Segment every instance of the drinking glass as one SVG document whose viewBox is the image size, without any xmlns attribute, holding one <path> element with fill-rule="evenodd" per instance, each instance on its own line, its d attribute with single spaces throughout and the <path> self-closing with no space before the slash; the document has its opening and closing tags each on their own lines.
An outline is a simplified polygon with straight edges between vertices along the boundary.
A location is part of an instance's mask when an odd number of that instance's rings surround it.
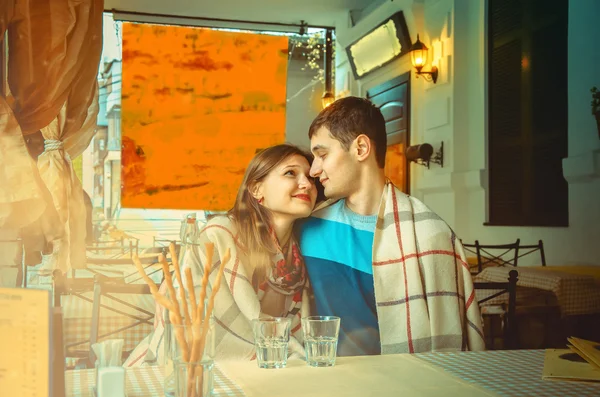
<svg viewBox="0 0 600 397">
<path fill-rule="evenodd" d="M 335 365 L 338 340 L 340 323 L 340 318 L 333 316 L 310 316 L 301 319 L 304 336 L 304 341 L 307 365 L 315 367 L 329 367 Z"/>
<path fill-rule="evenodd" d="M 257 319 L 253 320 L 253 326 L 257 361 L 259 368 L 284 368 L 287 363 L 287 358 L 288 346 L 290 334 L 291 322 L 291 318 L 284 318 L 277 317 L 273 318 Z"/>
</svg>

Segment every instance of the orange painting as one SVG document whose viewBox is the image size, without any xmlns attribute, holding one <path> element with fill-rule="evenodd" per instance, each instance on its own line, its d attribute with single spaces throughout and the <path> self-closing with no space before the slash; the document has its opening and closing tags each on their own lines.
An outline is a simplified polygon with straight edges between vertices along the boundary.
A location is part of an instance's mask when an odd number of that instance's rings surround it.
<svg viewBox="0 0 600 397">
<path fill-rule="evenodd" d="M 386 176 L 393 182 L 395 186 L 405 193 L 408 193 L 406 185 L 406 175 L 407 169 L 404 144 L 401 143 L 388 146 L 386 153 L 386 159 L 384 171 Z"/>
<path fill-rule="evenodd" d="M 132 208 L 193 209 L 221 211 L 232 207 L 246 167 L 258 149 L 281 143 L 285 141 L 285 125 L 288 37 L 198 28 L 128 23 L 123 23 L 122 108 L 122 206 Z"/>
</svg>

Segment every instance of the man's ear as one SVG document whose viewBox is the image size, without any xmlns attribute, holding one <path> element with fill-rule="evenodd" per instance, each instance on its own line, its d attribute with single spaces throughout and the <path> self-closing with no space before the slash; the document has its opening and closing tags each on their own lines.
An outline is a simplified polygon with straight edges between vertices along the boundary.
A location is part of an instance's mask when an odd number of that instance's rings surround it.
<svg viewBox="0 0 600 397">
<path fill-rule="evenodd" d="M 372 145 L 371 141 L 367 135 L 361 134 L 354 140 L 352 150 L 355 155 L 357 160 L 360 162 L 364 161 L 368 158 L 372 151 Z"/>
<path fill-rule="evenodd" d="M 259 200 L 264 197 L 263 196 L 262 187 L 262 182 L 254 182 L 252 185 L 248 186 L 248 190 L 251 195 L 257 200 Z"/>
</svg>

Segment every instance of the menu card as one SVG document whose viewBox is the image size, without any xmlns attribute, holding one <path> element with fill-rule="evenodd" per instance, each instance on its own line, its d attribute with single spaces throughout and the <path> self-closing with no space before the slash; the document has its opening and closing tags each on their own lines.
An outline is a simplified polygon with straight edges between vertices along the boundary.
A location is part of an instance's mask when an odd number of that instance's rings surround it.
<svg viewBox="0 0 600 397">
<path fill-rule="evenodd" d="M 50 291 L 43 290 L 16 288 L 0 288 L 0 396 L 39 397 L 52 396 L 50 382 L 50 359 L 51 323 L 50 317 L 51 297 Z"/>
<path fill-rule="evenodd" d="M 547 349 L 545 355 L 542 379 L 580 381 L 591 381 L 600 382 L 600 370 L 591 365 L 577 354 L 568 349 Z"/>
</svg>

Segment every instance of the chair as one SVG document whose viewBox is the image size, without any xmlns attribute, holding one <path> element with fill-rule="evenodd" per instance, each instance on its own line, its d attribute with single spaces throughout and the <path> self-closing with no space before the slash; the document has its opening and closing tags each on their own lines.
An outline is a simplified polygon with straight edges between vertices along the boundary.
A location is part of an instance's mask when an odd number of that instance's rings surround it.
<svg viewBox="0 0 600 397">
<path fill-rule="evenodd" d="M 126 250 L 125 247 L 124 237 L 119 238 L 121 239 L 100 241 L 94 242 L 91 246 L 87 246 L 85 250 L 91 251 L 97 254 L 108 251 L 112 252 L 117 251 L 121 252 L 115 255 L 124 255 Z"/>
<path fill-rule="evenodd" d="M 64 309 L 62 303 L 62 296 L 68 296 L 75 297 L 85 302 L 93 303 L 93 300 L 83 294 L 92 293 L 93 289 L 93 278 L 68 279 L 60 270 L 57 269 L 52 272 L 53 278 L 53 306 L 56 308 L 63 308 L 63 322 L 68 321 L 64 314 Z M 84 345 L 87 341 L 77 338 L 79 331 L 75 337 L 67 333 L 69 327 L 63 326 L 63 336 L 66 340 L 64 346 L 65 353 L 66 357 L 88 359 L 88 354 L 87 349 L 83 350 L 77 350 L 78 346 Z M 80 324 L 77 328 L 83 334 L 88 333 L 84 330 L 90 325 Z"/>
<path fill-rule="evenodd" d="M 123 348 L 124 357 L 153 329 L 153 325 L 154 313 L 130 303 L 132 299 L 131 295 L 147 295 L 151 302 L 153 302 L 150 289 L 146 284 L 126 284 L 99 274 L 94 276 L 94 293 L 92 315 L 92 324 L 89 343 L 89 360 L 88 365 L 91 369 L 95 364 L 96 357 L 91 347 L 95 343 L 111 337 L 122 336 L 123 333 L 132 333 L 136 335 L 135 340 L 127 340 Z M 104 333 L 100 334 L 101 319 L 100 308 L 116 313 L 123 319 L 130 323 L 123 325 L 120 320 L 116 325 L 116 329 L 107 331 L 105 326 L 103 329 Z M 103 304 L 102 301 L 104 297 L 117 304 Z M 119 297 L 119 293 L 126 296 Z"/>
<path fill-rule="evenodd" d="M 516 286 L 518 279 L 518 272 L 512 269 L 509 273 L 509 277 L 507 282 L 500 283 L 494 282 L 474 282 L 474 288 L 477 290 L 494 290 L 492 294 L 477 301 L 480 306 L 484 303 L 503 294 L 508 294 L 508 301 L 507 308 L 503 307 L 499 312 L 493 313 L 485 313 L 481 315 L 490 317 L 490 345 L 494 348 L 494 343 L 493 320 L 494 316 L 504 317 L 503 326 L 503 347 L 509 349 L 513 349 L 517 347 L 516 301 Z"/>
<path fill-rule="evenodd" d="M 535 253 L 536 251 L 540 251 L 540 255 L 542 264 L 542 266 L 546 266 L 546 261 L 543 243 L 543 241 L 539 239 L 538 244 L 532 245 L 521 245 L 519 246 L 519 250 L 524 250 L 528 249 L 529 251 L 522 253 L 519 254 L 518 257 L 519 258 Z"/>
<path fill-rule="evenodd" d="M 462 244 L 466 251 L 475 254 L 477 257 L 477 274 L 481 272 L 485 267 L 492 266 L 503 266 L 508 265 L 516 267 L 519 256 L 520 239 L 518 239 L 513 243 L 496 245 L 488 244 L 480 244 L 478 240 L 475 240 L 475 244 Z M 503 251 L 498 254 L 492 252 Z"/>
<path fill-rule="evenodd" d="M 542 266 L 546 266 L 546 262 L 543 241 L 539 239 L 538 244 L 532 245 L 521 245 L 519 238 L 513 243 L 496 245 L 486 244 L 480 244 L 477 239 L 474 244 L 462 244 L 466 251 L 476 255 L 477 259 L 477 272 L 471 274 L 478 274 L 485 268 L 491 266 L 504 266 L 508 265 L 517 267 L 519 259 L 539 251 L 542 264 Z M 496 255 L 497 251 L 503 251 Z"/>
</svg>

